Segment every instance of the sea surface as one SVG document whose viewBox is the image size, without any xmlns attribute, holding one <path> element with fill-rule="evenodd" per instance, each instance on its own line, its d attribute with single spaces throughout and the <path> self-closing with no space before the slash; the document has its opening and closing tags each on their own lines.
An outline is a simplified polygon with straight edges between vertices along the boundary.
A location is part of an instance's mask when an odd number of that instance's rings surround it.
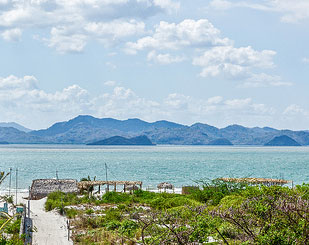
<svg viewBox="0 0 309 245">
<path fill-rule="evenodd" d="M 159 183 L 165 181 L 172 183 L 177 187 L 185 185 L 194 185 L 196 181 L 203 179 L 207 180 L 222 177 L 248 177 L 281 178 L 292 180 L 296 184 L 309 183 L 309 147 L 262 147 L 240 146 L 133 146 L 95 146 L 73 145 L 0 145 L 0 171 L 9 172 L 12 167 L 12 174 L 0 186 L 1 190 L 8 188 L 11 181 L 11 189 L 16 187 L 17 178 L 17 189 L 27 189 L 31 184 L 33 179 L 50 178 L 69 178 L 78 180 L 89 175 L 91 179 L 106 180 L 106 172 L 105 163 L 107 166 L 107 180 L 130 180 L 143 181 L 143 187 L 154 187 Z"/>
</svg>

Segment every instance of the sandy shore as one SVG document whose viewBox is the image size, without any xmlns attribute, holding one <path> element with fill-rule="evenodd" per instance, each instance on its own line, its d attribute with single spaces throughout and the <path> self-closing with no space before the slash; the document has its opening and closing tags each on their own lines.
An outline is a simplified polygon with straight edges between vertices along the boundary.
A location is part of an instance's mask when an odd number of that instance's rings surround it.
<svg viewBox="0 0 309 245">
<path fill-rule="evenodd" d="M 34 230 L 33 235 L 33 245 L 69 245 L 74 243 L 68 239 L 67 219 L 59 214 L 55 211 L 45 212 L 44 207 L 45 201 L 46 203 L 46 198 L 39 200 L 30 200 L 30 218 L 32 219 L 33 223 Z M 26 190 L 17 193 L 17 203 L 27 204 L 29 200 L 23 199 L 28 197 L 28 193 Z M 1 192 L 0 195 L 9 194 L 6 192 Z M 11 192 L 11 194 L 14 194 L 14 204 L 15 202 L 15 192 Z M 3 206 L 3 204 L 0 205 Z"/>
</svg>

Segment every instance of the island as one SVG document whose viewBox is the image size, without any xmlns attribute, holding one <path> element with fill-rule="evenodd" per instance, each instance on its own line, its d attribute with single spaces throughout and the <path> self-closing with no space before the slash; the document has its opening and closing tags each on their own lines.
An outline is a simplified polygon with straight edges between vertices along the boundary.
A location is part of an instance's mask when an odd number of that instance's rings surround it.
<svg viewBox="0 0 309 245">
<path fill-rule="evenodd" d="M 263 145 L 266 146 L 301 146 L 301 144 L 300 144 L 296 141 L 290 137 L 286 135 L 283 135 L 275 137 L 272 140 L 265 144 Z"/>
<path fill-rule="evenodd" d="M 86 144 L 89 145 L 154 145 L 148 137 L 144 135 L 141 136 L 139 136 L 131 138 L 127 138 L 120 136 L 115 136 L 102 140 Z"/>
</svg>

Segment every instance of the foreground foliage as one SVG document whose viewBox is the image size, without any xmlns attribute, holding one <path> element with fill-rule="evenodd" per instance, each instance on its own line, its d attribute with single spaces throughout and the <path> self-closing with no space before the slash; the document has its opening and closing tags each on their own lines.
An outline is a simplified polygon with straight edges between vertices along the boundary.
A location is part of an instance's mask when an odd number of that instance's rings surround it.
<svg viewBox="0 0 309 245">
<path fill-rule="evenodd" d="M 4 227 L 1 229 L 0 244 L 1 245 L 20 245 L 24 244 L 23 240 L 19 238 L 19 233 L 21 220 L 22 219 L 18 218 L 9 222 L 6 222 L 9 220 L 6 218 L 0 217 L 0 227 Z"/>
<path fill-rule="evenodd" d="M 309 244 L 309 185 L 298 186 L 292 189 L 287 187 L 273 186 L 269 187 L 263 186 L 248 186 L 241 184 L 229 184 L 215 180 L 211 182 L 202 182 L 202 189 L 198 190 L 194 189 L 187 195 L 148 192 L 144 191 L 136 191 L 132 194 L 110 192 L 100 197 L 96 197 L 85 195 L 79 196 L 71 194 L 65 194 L 58 192 L 50 194 L 46 203 L 46 210 L 58 209 L 64 211 L 74 227 L 73 238 L 76 243 L 86 244 L 191 244 L 212 241 L 216 244 Z"/>
</svg>

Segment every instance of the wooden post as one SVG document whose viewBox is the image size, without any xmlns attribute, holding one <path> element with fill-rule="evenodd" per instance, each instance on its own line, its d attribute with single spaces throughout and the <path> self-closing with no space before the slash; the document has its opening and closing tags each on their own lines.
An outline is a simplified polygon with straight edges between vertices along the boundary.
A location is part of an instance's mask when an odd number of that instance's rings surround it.
<svg viewBox="0 0 309 245">
<path fill-rule="evenodd" d="M 109 184 L 107 184 L 107 192 L 109 192 Z"/>
<path fill-rule="evenodd" d="M 68 242 L 70 239 L 70 220 L 67 220 L 67 224 L 68 236 Z"/>
<path fill-rule="evenodd" d="M 124 194 L 126 191 L 126 184 L 124 184 Z"/>
<path fill-rule="evenodd" d="M 116 182 L 114 185 L 114 192 L 116 192 Z"/>
<path fill-rule="evenodd" d="M 100 189 L 101 185 L 99 185 L 98 190 L 98 194 L 100 194 Z"/>
<path fill-rule="evenodd" d="M 28 217 L 30 220 L 30 198 L 31 196 L 30 187 L 29 185 L 29 190 L 28 203 Z"/>
</svg>

